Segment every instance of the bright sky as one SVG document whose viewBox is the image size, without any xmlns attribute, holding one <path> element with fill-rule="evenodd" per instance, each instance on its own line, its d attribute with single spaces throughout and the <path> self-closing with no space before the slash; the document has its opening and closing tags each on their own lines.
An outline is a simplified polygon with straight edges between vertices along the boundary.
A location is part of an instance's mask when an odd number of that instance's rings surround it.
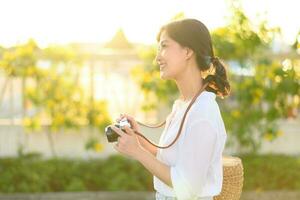
<svg viewBox="0 0 300 200">
<path fill-rule="evenodd" d="M 126 0 L 42 0 L 0 0 L 0 46 L 8 46 L 25 41 L 29 38 L 33 38 L 42 46 L 52 43 L 85 42 L 104 42 L 110 40 L 118 28 L 122 27 L 128 39 L 133 42 L 139 42 L 148 44 L 155 43 L 155 37 L 159 27 L 176 14 L 183 11 L 187 17 L 197 18 L 205 24 L 211 30 L 217 27 L 225 24 L 225 16 L 229 15 L 226 2 L 228 0 L 210 0 L 208 1 L 200 0 Z M 271 26 L 280 26 L 283 32 L 285 41 L 290 44 L 295 40 L 297 32 L 300 30 L 300 1 L 294 0 L 277 1 L 271 0 L 243 0 L 243 6 L 246 13 L 250 18 L 254 19 L 257 13 L 267 12 L 266 16 Z"/>
</svg>

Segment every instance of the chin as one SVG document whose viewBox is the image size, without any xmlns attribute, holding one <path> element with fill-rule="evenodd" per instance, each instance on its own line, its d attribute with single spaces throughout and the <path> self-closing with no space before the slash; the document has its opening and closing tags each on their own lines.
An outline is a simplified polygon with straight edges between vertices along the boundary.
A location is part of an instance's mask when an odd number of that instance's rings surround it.
<svg viewBox="0 0 300 200">
<path fill-rule="evenodd" d="M 169 80 L 171 78 L 169 77 L 168 77 L 166 73 L 162 72 L 160 74 L 160 78 L 164 80 Z"/>
</svg>

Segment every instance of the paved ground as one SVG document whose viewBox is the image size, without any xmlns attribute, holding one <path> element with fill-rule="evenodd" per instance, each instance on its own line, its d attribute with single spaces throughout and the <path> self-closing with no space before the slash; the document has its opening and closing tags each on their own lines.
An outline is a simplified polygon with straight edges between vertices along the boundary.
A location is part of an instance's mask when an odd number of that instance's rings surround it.
<svg viewBox="0 0 300 200">
<path fill-rule="evenodd" d="M 155 200 L 155 194 L 150 192 L 75 192 L 69 193 L 63 192 L 61 193 L 52 193 L 30 194 L 0 194 L 0 200 Z M 274 191 L 262 192 L 256 193 L 258 192 L 247 191 L 242 194 L 241 200 L 300 200 L 300 191 Z"/>
</svg>

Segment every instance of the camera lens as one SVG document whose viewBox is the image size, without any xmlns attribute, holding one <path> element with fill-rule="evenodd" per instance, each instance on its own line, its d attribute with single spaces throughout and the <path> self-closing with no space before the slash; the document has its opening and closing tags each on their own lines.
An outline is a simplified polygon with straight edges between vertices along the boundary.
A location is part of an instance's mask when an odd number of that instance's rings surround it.
<svg viewBox="0 0 300 200">
<path fill-rule="evenodd" d="M 119 137 L 119 134 L 116 133 L 110 126 L 110 125 L 105 128 L 105 133 L 108 140 L 108 142 L 116 142 L 118 137 Z M 119 128 L 121 127 L 117 124 L 114 125 Z"/>
</svg>

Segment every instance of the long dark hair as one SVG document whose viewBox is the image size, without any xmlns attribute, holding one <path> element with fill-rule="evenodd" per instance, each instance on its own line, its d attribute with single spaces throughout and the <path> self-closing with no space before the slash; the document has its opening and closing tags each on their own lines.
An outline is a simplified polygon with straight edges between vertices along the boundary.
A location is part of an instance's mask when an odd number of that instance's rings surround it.
<svg viewBox="0 0 300 200">
<path fill-rule="evenodd" d="M 167 35 L 183 47 L 187 47 L 193 50 L 196 56 L 197 65 L 200 70 L 203 74 L 209 70 L 213 69 L 215 71 L 214 75 L 209 75 L 204 78 L 204 83 L 209 83 L 205 90 L 208 91 L 213 92 L 217 95 L 223 97 L 229 95 L 230 89 L 230 85 L 227 79 L 225 64 L 217 57 L 214 54 L 211 37 L 208 29 L 203 23 L 198 20 L 194 19 L 183 19 L 181 20 L 173 21 L 166 24 L 161 27 L 158 33 L 156 38 L 158 42 L 163 31 L 166 31 Z"/>
</svg>

